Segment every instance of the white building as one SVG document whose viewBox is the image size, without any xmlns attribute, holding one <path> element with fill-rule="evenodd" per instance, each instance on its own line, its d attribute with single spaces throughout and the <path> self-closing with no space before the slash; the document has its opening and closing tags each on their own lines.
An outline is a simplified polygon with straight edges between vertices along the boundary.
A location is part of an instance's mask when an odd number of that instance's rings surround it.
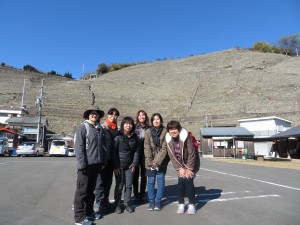
<svg viewBox="0 0 300 225">
<path fill-rule="evenodd" d="M 272 146 L 272 142 L 268 141 L 261 141 L 260 143 L 259 139 L 263 139 L 287 130 L 291 128 L 291 121 L 274 116 L 272 117 L 267 117 L 255 118 L 238 120 L 240 128 L 241 127 L 243 127 L 256 135 L 254 137 L 256 140 L 254 144 L 254 151 L 255 155 L 260 155 L 268 157 L 271 156 Z"/>
<path fill-rule="evenodd" d="M 16 117 L 21 117 L 22 113 L 22 110 L 1 110 L 0 108 L 0 128 L 4 128 L 8 124 L 7 121 L 9 118 Z"/>
</svg>

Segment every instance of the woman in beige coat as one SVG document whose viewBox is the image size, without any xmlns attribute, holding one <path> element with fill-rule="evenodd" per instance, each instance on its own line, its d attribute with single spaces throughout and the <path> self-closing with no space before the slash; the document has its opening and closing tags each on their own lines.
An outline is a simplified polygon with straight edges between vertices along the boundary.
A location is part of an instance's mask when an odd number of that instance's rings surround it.
<svg viewBox="0 0 300 225">
<path fill-rule="evenodd" d="M 146 175 L 148 178 L 147 184 L 149 204 L 148 210 L 151 211 L 155 210 L 160 212 L 161 208 L 161 198 L 163 197 L 165 185 L 165 176 L 167 169 L 169 158 L 167 154 L 167 149 L 165 137 L 167 130 L 163 125 L 163 121 L 162 116 L 158 113 L 156 113 L 151 116 L 151 121 L 152 127 L 145 132 L 144 149 L 145 157 L 145 161 Z M 157 190 L 155 190 L 155 183 L 157 180 Z"/>
</svg>

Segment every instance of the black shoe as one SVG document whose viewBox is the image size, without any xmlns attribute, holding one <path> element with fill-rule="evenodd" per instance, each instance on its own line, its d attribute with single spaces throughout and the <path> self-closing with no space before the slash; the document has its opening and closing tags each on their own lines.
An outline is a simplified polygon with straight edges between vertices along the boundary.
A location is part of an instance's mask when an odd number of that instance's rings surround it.
<svg viewBox="0 0 300 225">
<path fill-rule="evenodd" d="M 118 204 L 115 209 L 115 213 L 120 214 L 122 213 L 122 209 L 121 204 Z"/>
<path fill-rule="evenodd" d="M 134 212 L 134 210 L 130 205 L 126 205 L 125 208 L 128 213 L 130 213 Z"/>
</svg>

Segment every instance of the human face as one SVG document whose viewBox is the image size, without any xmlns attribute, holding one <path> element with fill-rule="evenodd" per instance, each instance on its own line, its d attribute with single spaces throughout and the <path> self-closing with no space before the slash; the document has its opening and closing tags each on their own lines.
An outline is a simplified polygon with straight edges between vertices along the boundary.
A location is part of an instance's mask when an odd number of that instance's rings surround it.
<svg viewBox="0 0 300 225">
<path fill-rule="evenodd" d="M 161 123 L 161 121 L 159 117 L 158 116 L 154 116 L 153 118 L 153 122 L 152 125 L 156 128 L 160 127 Z"/>
<path fill-rule="evenodd" d="M 110 122 L 115 123 L 116 123 L 118 117 L 114 112 L 112 115 L 108 115 L 107 118 L 108 118 Z"/>
<path fill-rule="evenodd" d="M 133 125 L 129 122 L 125 122 L 124 125 L 124 133 L 128 133 L 126 134 L 130 133 L 133 127 Z"/>
<path fill-rule="evenodd" d="M 89 120 L 91 123 L 95 123 L 99 118 L 99 116 L 98 112 L 94 111 L 91 111 L 89 114 Z"/>
<path fill-rule="evenodd" d="M 138 119 L 139 123 L 144 124 L 146 119 L 146 115 L 142 112 L 140 112 L 138 116 Z"/>
<path fill-rule="evenodd" d="M 169 133 L 172 138 L 178 138 L 179 134 L 179 133 L 178 129 L 171 129 L 170 128 Z"/>
</svg>

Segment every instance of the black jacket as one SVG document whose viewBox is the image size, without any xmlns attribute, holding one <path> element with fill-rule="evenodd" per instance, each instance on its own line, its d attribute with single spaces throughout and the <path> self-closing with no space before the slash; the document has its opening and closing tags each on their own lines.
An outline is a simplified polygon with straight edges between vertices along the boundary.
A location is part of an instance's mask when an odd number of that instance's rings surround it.
<svg viewBox="0 0 300 225">
<path fill-rule="evenodd" d="M 114 140 L 113 157 L 112 156 L 114 170 L 115 169 L 121 168 L 126 169 L 128 169 L 131 165 L 136 166 L 139 164 L 139 160 L 138 162 L 140 147 L 137 135 L 135 133 L 133 134 L 129 137 L 120 132 L 119 133 Z"/>
</svg>

